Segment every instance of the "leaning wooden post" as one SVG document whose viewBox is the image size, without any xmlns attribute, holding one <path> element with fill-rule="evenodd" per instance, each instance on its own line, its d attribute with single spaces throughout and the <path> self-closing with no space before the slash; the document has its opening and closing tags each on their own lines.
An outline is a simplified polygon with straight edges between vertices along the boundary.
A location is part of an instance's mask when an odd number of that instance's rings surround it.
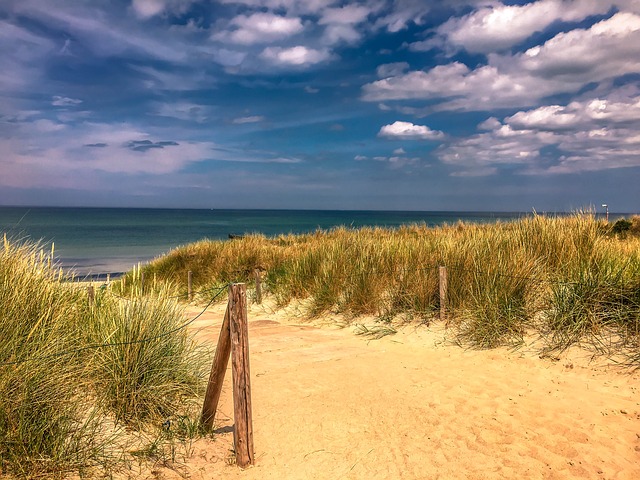
<svg viewBox="0 0 640 480">
<path fill-rule="evenodd" d="M 260 272 L 257 268 L 254 272 L 255 276 L 256 294 L 256 303 L 261 305 L 262 301 L 261 280 L 261 276 Z"/>
<path fill-rule="evenodd" d="M 213 362 L 205 396 L 201 418 L 201 423 L 204 428 L 208 430 L 212 428 L 217 407 L 220 397 L 225 374 L 230 356 L 231 345 L 231 341 L 229 325 L 229 306 L 227 306 Z"/>
<path fill-rule="evenodd" d="M 193 297 L 192 284 L 192 272 L 193 271 L 189 270 L 187 276 L 187 281 L 188 297 L 188 301 L 192 301 Z"/>
<path fill-rule="evenodd" d="M 250 383 L 249 354 L 246 291 L 246 284 L 231 284 L 229 298 L 230 322 L 230 329 L 232 349 L 232 369 L 235 425 L 234 434 L 234 444 L 236 455 L 236 464 L 242 468 L 254 463 L 251 392 Z"/>
<path fill-rule="evenodd" d="M 440 314 L 440 320 L 445 320 L 446 318 L 447 297 L 448 281 L 447 274 L 447 270 L 446 266 L 439 266 L 439 292 Z"/>
<path fill-rule="evenodd" d="M 88 301 L 89 307 L 93 307 L 95 302 L 95 292 L 94 287 L 95 286 L 91 285 L 87 287 Z"/>
</svg>

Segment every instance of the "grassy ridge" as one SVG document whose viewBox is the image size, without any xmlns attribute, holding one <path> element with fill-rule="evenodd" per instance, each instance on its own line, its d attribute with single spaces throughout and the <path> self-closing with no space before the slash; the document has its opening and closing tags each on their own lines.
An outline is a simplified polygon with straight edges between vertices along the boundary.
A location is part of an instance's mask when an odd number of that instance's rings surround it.
<svg viewBox="0 0 640 480">
<path fill-rule="evenodd" d="M 561 348 L 612 329 L 627 339 L 636 338 L 640 324 L 640 239 L 632 233 L 640 230 L 640 217 L 632 218 L 623 232 L 616 232 L 612 225 L 596 221 L 590 214 L 577 214 L 567 218 L 536 216 L 514 222 L 483 225 L 461 224 L 432 228 L 417 224 L 398 229 L 364 228 L 355 230 L 342 228 L 312 234 L 271 238 L 255 235 L 231 241 L 203 241 L 180 248 L 144 267 L 145 272 L 157 279 L 172 282 L 183 293 L 188 270 L 193 271 L 196 285 L 201 287 L 228 281 L 251 281 L 254 268 L 265 270 L 269 289 L 282 305 L 294 299 L 310 299 L 311 313 L 318 314 L 330 310 L 350 315 L 373 314 L 384 320 L 400 315 L 430 320 L 439 307 L 437 265 L 446 265 L 449 272 L 449 305 L 452 323 L 458 327 L 460 337 L 475 346 L 486 347 L 520 342 L 525 331 L 534 328 L 546 336 L 548 348 Z"/>
<path fill-rule="evenodd" d="M 11 243 L 5 238 L 0 250 L 0 434 L 0 477 L 9 474 L 19 477 L 62 476 L 71 471 L 86 475 L 87 469 L 98 468 L 103 472 L 124 467 L 123 460 L 132 461 L 131 445 L 146 455 L 159 456 L 167 438 L 163 423 L 173 418 L 182 418 L 203 387 L 204 367 L 203 358 L 186 330 L 178 330 L 185 320 L 178 305 L 166 299 L 166 293 L 140 298 L 119 299 L 107 292 L 98 292 L 95 305 L 89 305 L 85 289 L 60 281 L 61 275 L 51 264 L 51 255 L 42 253 L 37 246 Z M 147 446 L 150 440 L 153 445 L 153 453 Z"/>
</svg>

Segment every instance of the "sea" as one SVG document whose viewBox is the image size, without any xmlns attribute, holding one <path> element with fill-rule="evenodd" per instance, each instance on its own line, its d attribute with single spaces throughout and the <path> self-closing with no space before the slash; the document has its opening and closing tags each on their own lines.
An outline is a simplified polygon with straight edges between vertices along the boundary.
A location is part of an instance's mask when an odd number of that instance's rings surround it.
<svg viewBox="0 0 640 480">
<path fill-rule="evenodd" d="M 481 223 L 514 220 L 532 214 L 524 212 L 355 211 L 299 210 L 239 210 L 105 208 L 20 207 L 0 207 L 0 231 L 13 241 L 40 242 L 44 249 L 50 250 L 53 243 L 56 263 L 70 274 L 83 278 L 103 278 L 108 274 L 115 277 L 139 264 L 143 264 L 180 246 L 204 239 L 228 240 L 231 236 L 258 233 L 268 236 L 303 233 L 343 226 L 355 228 L 365 226 L 397 227 L 415 223 L 431 226 L 455 223 L 459 221 Z"/>
</svg>

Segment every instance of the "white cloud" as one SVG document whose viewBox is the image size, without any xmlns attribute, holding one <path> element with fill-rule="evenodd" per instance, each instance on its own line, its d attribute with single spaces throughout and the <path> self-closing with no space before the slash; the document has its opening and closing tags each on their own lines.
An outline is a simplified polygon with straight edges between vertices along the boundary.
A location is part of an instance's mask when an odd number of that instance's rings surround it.
<svg viewBox="0 0 640 480">
<path fill-rule="evenodd" d="M 248 45 L 269 43 L 285 39 L 303 31 L 304 27 L 299 17 L 286 17 L 269 13 L 264 13 L 260 12 L 249 15 L 240 15 L 231 20 L 230 24 L 235 28 L 231 31 L 226 30 L 215 33 L 212 38 L 221 42 L 230 41 L 237 44 Z"/>
<path fill-rule="evenodd" d="M 363 37 L 362 33 L 358 31 L 356 27 L 366 21 L 369 16 L 381 8 L 381 3 L 376 3 L 371 5 L 346 5 L 336 8 L 327 8 L 322 11 L 321 17 L 318 22 L 319 25 L 326 25 L 323 35 L 322 40 L 325 45 L 334 45 L 342 42 L 353 44 L 359 41 Z"/>
<path fill-rule="evenodd" d="M 549 105 L 515 113 L 501 122 L 492 117 L 477 127 L 487 132 L 454 141 L 438 150 L 437 155 L 444 163 L 455 166 L 459 174 L 472 175 L 497 173 L 499 165 L 517 165 L 523 174 L 573 173 L 583 171 L 593 171 L 627 167 L 640 167 L 640 92 L 636 89 L 621 88 L 610 93 L 607 97 L 589 98 L 564 105 Z M 551 147 L 560 154 L 558 159 L 545 153 L 545 147 Z"/>
<path fill-rule="evenodd" d="M 427 71 L 414 71 L 369 83 L 363 87 L 363 99 L 369 101 L 403 100 L 410 99 L 443 99 L 442 103 L 434 106 L 431 110 L 490 110 L 495 108 L 534 105 L 547 96 L 562 93 L 574 93 L 587 84 L 607 80 L 631 73 L 640 73 L 640 16 L 629 13 L 619 13 L 586 29 L 578 29 L 559 34 L 542 45 L 515 55 L 490 55 L 488 64 L 472 70 L 460 62 L 437 66 Z"/>
<path fill-rule="evenodd" d="M 93 54 L 102 57 L 118 56 L 126 54 L 133 55 L 142 55 L 157 59 L 174 62 L 184 62 L 188 57 L 189 50 L 186 46 L 185 41 L 181 36 L 174 34 L 169 42 L 164 30 L 159 35 L 155 29 L 143 30 L 132 24 L 132 20 L 125 18 L 110 18 L 104 10 L 84 3 L 61 4 L 52 9 L 50 3 L 29 2 L 25 1 L 14 4 L 15 14 L 42 22 L 52 28 L 60 30 L 73 37 Z M 64 48 L 62 40 L 58 49 Z"/>
<path fill-rule="evenodd" d="M 362 34 L 351 25 L 341 24 L 327 25 L 323 35 L 323 44 L 332 46 L 341 42 L 344 42 L 348 44 L 353 44 L 357 42 L 362 38 Z"/>
<path fill-rule="evenodd" d="M 591 15 L 608 13 L 612 6 L 612 2 L 600 0 L 541 0 L 521 5 L 504 5 L 500 3 L 482 8 L 462 17 L 452 18 L 437 28 L 437 34 L 442 37 L 445 42 L 473 53 L 488 53 L 508 49 L 526 39 L 534 33 L 542 30 L 552 23 L 558 21 L 579 21 Z"/>
<path fill-rule="evenodd" d="M 256 123 L 261 122 L 265 120 L 265 116 L 248 116 L 244 117 L 241 117 L 233 119 L 232 123 L 235 124 L 239 124 Z"/>
<path fill-rule="evenodd" d="M 410 65 L 406 62 L 397 62 L 393 63 L 390 63 L 379 65 L 376 70 L 377 76 L 380 78 L 384 78 L 401 75 L 402 74 L 409 69 Z"/>
<path fill-rule="evenodd" d="M 132 7 L 138 17 L 145 19 L 158 15 L 167 11 L 175 12 L 177 13 L 185 11 L 188 6 L 196 0 L 133 0 Z"/>
<path fill-rule="evenodd" d="M 190 121 L 199 123 L 203 123 L 211 118 L 212 111 L 212 107 L 207 105 L 201 105 L 188 102 L 175 102 L 171 103 L 162 103 L 157 105 L 155 114 L 159 116 L 173 118 L 185 121 Z"/>
<path fill-rule="evenodd" d="M 49 39 L 31 32 L 26 29 L 4 20 L 0 20 L 0 50 L 2 54 L 2 68 L 0 68 L 0 91 L 4 92 L 29 91 L 32 85 L 40 80 L 42 76 L 41 66 L 49 55 L 56 51 L 56 43 Z"/>
<path fill-rule="evenodd" d="M 386 125 L 381 128 L 378 134 L 378 136 L 391 139 L 426 140 L 434 140 L 443 138 L 444 136 L 443 132 L 431 130 L 428 126 L 415 125 L 409 122 L 397 121 L 392 124 Z"/>
<path fill-rule="evenodd" d="M 588 82 L 595 82 L 629 73 L 640 73 L 640 16 L 629 13 L 619 13 L 608 19 L 597 23 L 588 29 L 576 29 L 566 33 L 561 33 L 548 41 L 543 46 L 534 47 L 515 57 L 517 68 L 521 68 L 537 77 L 550 77 L 568 82 L 574 85 L 581 85 Z"/>
<path fill-rule="evenodd" d="M 372 157 L 371 158 L 363 155 L 355 155 L 354 160 L 359 162 L 371 160 L 378 162 L 387 164 L 388 168 L 393 169 L 399 169 L 408 166 L 413 166 L 418 164 L 421 160 L 419 157 L 409 157 L 403 156 L 405 152 L 396 154 L 395 151 L 393 156 L 384 156 L 380 155 Z"/>
<path fill-rule="evenodd" d="M 78 105 L 82 103 L 82 100 L 70 98 L 69 97 L 57 96 L 53 96 L 51 105 L 55 106 L 64 107 L 74 106 Z"/>
<path fill-rule="evenodd" d="M 338 0 L 256 0 L 219 0 L 220 3 L 227 4 L 232 4 L 243 5 L 255 8 L 265 8 L 271 10 L 285 10 L 290 13 L 295 14 L 319 14 L 326 8 L 338 3 Z"/>
<path fill-rule="evenodd" d="M 324 61 L 330 58 L 330 53 L 326 50 L 319 50 L 302 46 L 296 46 L 290 48 L 272 47 L 268 47 L 261 53 L 261 57 L 277 65 L 286 66 L 306 66 L 316 64 Z"/>
<path fill-rule="evenodd" d="M 406 151 L 402 148 L 397 148 L 399 149 L 395 149 L 393 152 L 394 155 L 402 155 L 406 154 Z"/>
<path fill-rule="evenodd" d="M 133 8 L 138 15 L 143 18 L 147 18 L 158 14 L 165 10 L 166 2 L 163 0 L 133 0 L 132 5 Z"/>
<path fill-rule="evenodd" d="M 388 32 L 395 33 L 405 29 L 411 23 L 418 25 L 422 24 L 430 9 L 429 2 L 422 0 L 394 0 L 388 13 L 376 20 L 375 27 L 380 28 L 385 28 Z"/>
<path fill-rule="evenodd" d="M 358 24 L 364 22 L 373 10 L 372 8 L 361 5 L 347 5 L 337 8 L 328 8 L 324 10 L 318 23 L 322 25 L 327 24 Z"/>
</svg>

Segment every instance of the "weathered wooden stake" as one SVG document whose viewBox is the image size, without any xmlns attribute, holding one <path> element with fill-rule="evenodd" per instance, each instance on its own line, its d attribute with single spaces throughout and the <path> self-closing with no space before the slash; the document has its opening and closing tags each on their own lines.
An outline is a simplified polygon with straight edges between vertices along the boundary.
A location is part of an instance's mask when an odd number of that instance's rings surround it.
<svg viewBox="0 0 640 480">
<path fill-rule="evenodd" d="M 188 301 L 192 301 L 193 297 L 192 284 L 192 271 L 189 270 L 188 272 L 187 279 L 188 297 Z"/>
<path fill-rule="evenodd" d="M 439 292 L 440 314 L 440 320 L 446 320 L 447 293 L 448 285 L 447 270 L 446 266 L 439 266 Z"/>
<path fill-rule="evenodd" d="M 254 463 L 253 431 L 252 424 L 252 410 L 250 380 L 248 330 L 246 292 L 246 284 L 231 284 L 229 293 L 230 327 L 232 350 L 232 367 L 235 427 L 234 432 L 234 445 L 236 453 L 236 464 L 242 468 Z"/>
<path fill-rule="evenodd" d="M 93 307 L 95 302 L 95 292 L 94 287 L 95 286 L 91 285 L 87 287 L 88 301 L 89 307 Z"/>
<path fill-rule="evenodd" d="M 261 280 L 261 276 L 260 272 L 257 268 L 254 272 L 255 276 L 256 294 L 256 303 L 261 305 L 262 301 Z"/>
<path fill-rule="evenodd" d="M 227 306 L 217 345 L 206 392 L 201 419 L 201 423 L 205 429 L 209 430 L 212 428 L 217 407 L 220 397 L 225 374 L 230 356 L 231 345 L 231 341 L 229 325 L 229 306 Z"/>
</svg>

